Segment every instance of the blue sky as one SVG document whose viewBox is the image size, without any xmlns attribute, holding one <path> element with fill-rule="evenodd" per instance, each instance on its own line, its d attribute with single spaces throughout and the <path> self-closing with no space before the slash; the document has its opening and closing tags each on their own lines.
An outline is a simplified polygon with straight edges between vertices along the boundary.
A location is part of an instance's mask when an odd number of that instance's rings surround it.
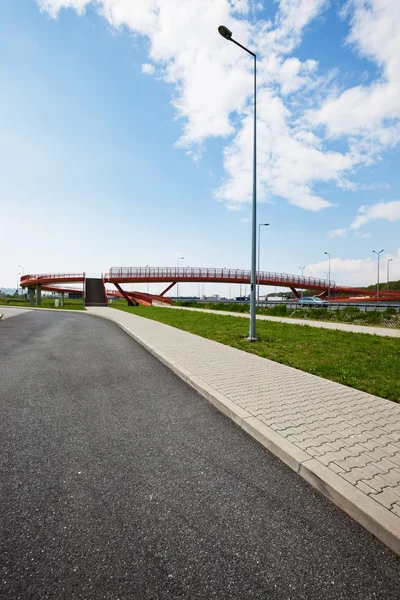
<svg viewBox="0 0 400 600">
<path fill-rule="evenodd" d="M 243 0 L 138 0 L 132 3 L 121 0 L 13 0 L 0 3 L 0 139 L 0 232 L 3 250 L 0 265 L 0 286 L 15 286 L 19 263 L 26 272 L 103 272 L 111 266 L 174 266 L 182 255 L 181 265 L 241 268 L 250 268 L 251 125 L 252 64 L 249 56 L 217 35 L 217 28 L 222 22 L 232 29 L 237 39 L 255 49 L 258 55 L 258 172 L 258 219 L 271 225 L 262 231 L 261 266 L 264 270 L 299 274 L 299 266 L 306 266 L 304 274 L 323 277 L 328 265 L 324 251 L 331 252 L 332 279 L 341 284 L 368 284 L 376 281 L 376 260 L 371 250 L 383 250 L 381 281 L 386 279 L 386 261 L 391 258 L 391 279 L 400 279 L 399 223 L 400 219 L 400 109 L 398 101 L 400 86 L 400 14 L 397 0 L 289 0 L 254 2 Z M 180 293 L 195 293 L 198 286 L 180 285 Z M 207 290 L 226 293 L 222 285 Z"/>
</svg>

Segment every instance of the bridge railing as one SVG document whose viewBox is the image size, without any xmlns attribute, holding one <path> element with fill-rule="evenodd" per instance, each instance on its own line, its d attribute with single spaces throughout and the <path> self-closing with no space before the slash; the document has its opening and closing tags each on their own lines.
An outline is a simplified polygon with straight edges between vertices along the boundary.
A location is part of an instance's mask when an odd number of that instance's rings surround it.
<svg viewBox="0 0 400 600">
<path fill-rule="evenodd" d="M 225 279 L 230 281 L 235 280 L 251 280 L 251 270 L 215 268 L 179 267 L 112 267 L 105 276 L 105 280 L 140 280 L 147 281 L 151 280 L 158 281 L 160 278 L 172 280 L 197 281 L 203 279 L 214 279 L 221 282 Z M 331 280 L 329 285 L 329 280 L 280 273 L 260 271 L 256 274 L 256 278 L 260 283 L 267 282 L 287 283 L 289 287 L 296 285 L 307 287 L 321 287 L 335 289 L 335 282 Z"/>
<path fill-rule="evenodd" d="M 29 274 L 25 275 L 20 278 L 20 283 L 31 281 L 31 282 L 36 281 L 39 283 L 42 281 L 50 281 L 59 282 L 79 279 L 84 280 L 86 274 L 82 273 L 71 273 L 67 274 L 63 273 L 56 274 Z"/>
</svg>

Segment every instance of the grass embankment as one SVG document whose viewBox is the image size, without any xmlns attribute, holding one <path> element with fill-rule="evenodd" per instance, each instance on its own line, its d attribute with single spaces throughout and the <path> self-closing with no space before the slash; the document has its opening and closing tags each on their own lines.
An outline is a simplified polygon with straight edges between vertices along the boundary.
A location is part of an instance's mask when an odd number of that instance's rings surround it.
<svg viewBox="0 0 400 600">
<path fill-rule="evenodd" d="M 29 302 L 28 300 L 12 298 L 0 298 L 0 307 L 3 306 L 26 308 L 29 308 Z M 86 310 L 82 304 L 82 300 L 76 299 L 65 299 L 63 307 L 59 305 L 58 310 Z M 41 304 L 40 308 L 55 308 L 55 298 L 42 298 Z"/>
<path fill-rule="evenodd" d="M 396 328 L 400 328 L 400 315 L 395 308 L 389 308 L 382 312 L 374 310 L 373 311 L 361 312 L 358 307 L 347 307 L 341 310 L 329 310 L 326 308 L 288 308 L 285 304 L 268 308 L 257 307 L 256 312 L 260 315 L 305 319 L 323 321 L 348 323 Z M 188 302 L 177 302 L 173 305 L 188 307 L 199 308 L 207 310 L 214 310 L 234 312 L 249 313 L 249 304 L 225 303 L 218 302 L 214 303 L 201 304 L 187 301 Z"/>
<path fill-rule="evenodd" d="M 257 324 L 257 331 L 260 341 L 252 343 L 246 341 L 249 325 L 249 320 L 226 316 L 222 319 L 219 315 L 154 307 L 129 307 L 123 302 L 112 305 L 117 309 L 127 311 L 139 316 L 158 321 L 272 360 L 381 397 L 400 402 L 400 340 L 370 335 L 331 330 L 260 320 Z"/>
</svg>

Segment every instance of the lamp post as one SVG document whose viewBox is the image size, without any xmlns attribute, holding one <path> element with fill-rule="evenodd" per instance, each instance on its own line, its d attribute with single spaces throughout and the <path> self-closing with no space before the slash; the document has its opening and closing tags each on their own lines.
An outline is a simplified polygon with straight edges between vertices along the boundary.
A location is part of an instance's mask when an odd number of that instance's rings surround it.
<svg viewBox="0 0 400 600">
<path fill-rule="evenodd" d="M 303 276 L 303 272 L 305 268 L 305 266 L 301 267 L 298 268 L 301 270 L 301 276 Z"/>
<path fill-rule="evenodd" d="M 251 256 L 251 275 L 250 298 L 250 328 L 248 341 L 257 341 L 256 332 L 256 244 L 257 228 L 256 205 L 256 63 L 257 59 L 256 54 L 232 38 L 232 32 L 226 27 L 222 25 L 217 28 L 221 36 L 237 45 L 251 55 L 254 59 L 254 110 L 253 108 L 254 120 L 253 161 L 253 187 L 252 210 L 252 233 Z"/>
<path fill-rule="evenodd" d="M 179 271 L 179 262 L 180 260 L 184 260 L 184 257 L 178 257 L 177 260 L 177 265 Z M 177 300 L 179 297 L 179 282 L 177 282 Z M 179 277 L 179 272 L 178 275 Z"/>
<path fill-rule="evenodd" d="M 328 255 L 329 259 L 328 276 L 328 300 L 330 303 L 331 291 L 330 285 L 331 273 L 331 268 L 330 266 L 331 256 L 329 252 L 324 252 L 325 255 Z"/>
<path fill-rule="evenodd" d="M 258 258 L 257 279 L 257 305 L 259 304 L 260 278 L 260 254 L 261 234 L 261 227 L 264 226 L 269 226 L 269 223 L 263 223 L 258 225 Z"/>
<path fill-rule="evenodd" d="M 387 264 L 387 293 L 389 290 L 389 263 L 394 259 L 388 259 Z"/>
<path fill-rule="evenodd" d="M 18 267 L 22 269 L 22 277 L 24 274 L 24 267 L 21 265 L 17 265 Z M 17 284 L 17 296 L 18 294 L 18 285 L 19 281 Z"/>
<path fill-rule="evenodd" d="M 383 248 L 382 250 L 378 252 L 374 250 L 373 249 L 373 253 L 377 254 L 378 258 L 377 269 L 377 299 L 379 299 L 379 272 L 380 268 L 379 267 L 380 255 L 384 250 Z"/>
</svg>

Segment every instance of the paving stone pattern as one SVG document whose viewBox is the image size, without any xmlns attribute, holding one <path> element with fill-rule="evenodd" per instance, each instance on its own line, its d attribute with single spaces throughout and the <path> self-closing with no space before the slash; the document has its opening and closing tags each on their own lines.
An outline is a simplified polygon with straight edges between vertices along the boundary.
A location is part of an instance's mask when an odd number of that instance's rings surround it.
<svg viewBox="0 0 400 600">
<path fill-rule="evenodd" d="M 310 456 L 318 461 L 394 514 L 400 517 L 400 405 L 371 395 L 224 345 L 166 325 L 117 310 L 107 309 L 90 309 L 91 313 L 106 316 L 118 322 L 233 402 Z"/>
</svg>

